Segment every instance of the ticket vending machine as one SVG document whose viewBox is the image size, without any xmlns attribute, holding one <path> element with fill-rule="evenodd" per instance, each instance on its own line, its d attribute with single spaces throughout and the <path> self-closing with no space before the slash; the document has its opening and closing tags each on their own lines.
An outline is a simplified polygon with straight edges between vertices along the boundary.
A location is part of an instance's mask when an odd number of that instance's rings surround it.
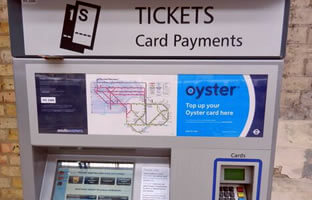
<svg viewBox="0 0 312 200">
<path fill-rule="evenodd" d="M 237 0 L 233 2 L 222 0 L 164 1 L 126 0 L 8 0 L 12 52 L 13 56 L 19 128 L 24 196 L 25 200 L 185 200 L 193 199 L 212 200 L 270 200 L 279 103 L 279 94 L 288 22 L 289 0 Z"/>
</svg>

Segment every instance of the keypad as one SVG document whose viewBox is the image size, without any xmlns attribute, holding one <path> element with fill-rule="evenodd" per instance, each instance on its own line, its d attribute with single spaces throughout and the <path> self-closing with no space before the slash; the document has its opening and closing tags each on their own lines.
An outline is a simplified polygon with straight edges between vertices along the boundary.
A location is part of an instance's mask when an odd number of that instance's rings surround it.
<svg viewBox="0 0 312 200">
<path fill-rule="evenodd" d="M 221 185 L 219 189 L 219 200 L 247 200 L 246 196 L 246 192 L 244 188 L 244 186 L 238 185 Z"/>
<path fill-rule="evenodd" d="M 239 192 L 243 192 L 244 191 L 243 187 L 237 187 L 237 191 Z"/>
</svg>

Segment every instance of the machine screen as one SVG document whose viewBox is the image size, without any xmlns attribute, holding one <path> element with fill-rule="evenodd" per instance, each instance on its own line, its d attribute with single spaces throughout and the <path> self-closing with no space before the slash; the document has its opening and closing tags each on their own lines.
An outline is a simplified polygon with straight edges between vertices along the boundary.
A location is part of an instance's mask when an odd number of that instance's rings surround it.
<svg viewBox="0 0 312 200">
<path fill-rule="evenodd" d="M 245 178 L 245 169 L 231 168 L 225 168 L 224 171 L 224 180 L 230 180 L 239 181 L 243 181 Z"/>
<path fill-rule="evenodd" d="M 132 198 L 133 181 L 134 167 L 134 163 L 110 163 L 88 162 L 74 161 L 76 162 L 68 161 L 59 161 L 57 164 L 53 196 L 53 200 L 131 200 Z"/>
</svg>

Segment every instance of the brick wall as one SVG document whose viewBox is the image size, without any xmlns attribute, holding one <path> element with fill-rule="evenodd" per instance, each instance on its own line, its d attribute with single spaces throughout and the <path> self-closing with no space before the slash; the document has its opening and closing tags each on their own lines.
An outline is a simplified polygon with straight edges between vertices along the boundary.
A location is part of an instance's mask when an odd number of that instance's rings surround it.
<svg viewBox="0 0 312 200">
<path fill-rule="evenodd" d="M 16 112 L 13 73 L 12 66 L 12 61 L 10 51 L 9 33 L 7 12 L 6 1 L 0 0 L 0 199 L 3 200 L 11 199 L 13 200 L 22 199 L 22 187 L 20 173 L 19 144 L 18 146 L 18 134 L 16 120 Z"/>
<path fill-rule="evenodd" d="M 284 73 L 281 102 L 281 118 L 279 124 L 279 131 L 276 161 L 276 170 L 273 187 L 273 200 L 288 199 L 306 200 L 311 198 L 312 194 L 311 190 L 312 186 L 312 0 L 292 0 L 287 55 Z M 5 0 L 0 0 L 0 200 L 17 200 L 22 199 L 22 190 L 20 174 L 20 168 L 18 138 L 18 134 L 16 120 L 16 112 L 12 65 L 9 42 L 7 11 Z"/>
<path fill-rule="evenodd" d="M 292 0 L 287 52 L 286 63 L 284 73 L 281 99 L 280 116 L 275 164 L 276 168 L 275 179 L 274 177 L 272 199 L 277 200 L 282 199 L 286 200 L 291 199 L 297 199 L 304 200 L 311 199 L 312 193 L 312 101 L 312 0 Z"/>
<path fill-rule="evenodd" d="M 291 119 L 295 120 L 312 119 L 312 103 L 311 99 L 312 93 L 311 87 L 312 83 L 312 4 L 310 0 L 296 0 L 298 1 L 293 1 L 289 27 L 288 44 L 286 63 L 284 73 L 283 88 L 281 102 L 281 119 Z"/>
</svg>

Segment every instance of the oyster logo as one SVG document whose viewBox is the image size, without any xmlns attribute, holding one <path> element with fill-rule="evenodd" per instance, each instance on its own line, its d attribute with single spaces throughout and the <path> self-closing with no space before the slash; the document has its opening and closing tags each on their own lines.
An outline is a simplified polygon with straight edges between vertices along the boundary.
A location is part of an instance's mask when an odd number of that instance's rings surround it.
<svg viewBox="0 0 312 200">
<path fill-rule="evenodd" d="M 92 4 L 79 1 L 74 5 L 67 4 L 66 8 L 63 28 L 61 41 L 60 48 L 80 53 L 84 53 L 86 49 L 93 50 L 94 46 L 97 29 L 100 13 L 101 7 L 97 5 Z"/>
<path fill-rule="evenodd" d="M 196 99 L 198 99 L 202 97 L 203 96 L 233 96 L 234 92 L 240 87 L 236 86 L 220 86 L 216 83 L 217 84 L 206 86 L 188 86 L 186 89 L 186 94 L 189 96 L 195 96 Z"/>
</svg>

